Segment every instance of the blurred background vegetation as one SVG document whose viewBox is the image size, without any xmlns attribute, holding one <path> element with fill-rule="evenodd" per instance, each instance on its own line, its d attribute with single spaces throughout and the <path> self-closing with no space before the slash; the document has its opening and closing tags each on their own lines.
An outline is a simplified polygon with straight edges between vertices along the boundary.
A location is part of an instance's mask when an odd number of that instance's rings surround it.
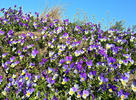
<svg viewBox="0 0 136 100">
<path fill-rule="evenodd" d="M 117 29 L 121 31 L 125 31 L 130 30 L 134 32 L 136 32 L 136 25 L 134 25 L 128 26 L 126 22 L 124 21 L 126 20 L 121 19 L 123 20 L 116 20 L 115 18 L 112 20 L 108 20 L 111 19 L 109 15 L 109 13 L 107 13 L 107 17 L 105 20 L 104 18 L 101 20 L 97 20 L 96 16 L 94 15 L 90 16 L 89 17 L 85 11 L 81 10 L 78 8 L 73 17 L 73 21 L 72 23 L 77 25 L 81 25 L 84 24 L 88 22 L 92 22 L 96 24 L 100 24 L 102 29 L 105 31 L 109 29 Z M 47 14 L 50 22 L 54 20 L 54 19 L 58 19 L 60 23 L 62 23 L 64 19 L 65 18 L 70 19 L 67 17 L 63 17 L 68 15 L 64 15 L 64 13 L 66 9 L 60 5 L 52 6 L 54 7 L 50 8 L 46 5 L 45 9 L 44 10 L 39 16 L 39 18 L 46 18 Z M 36 17 L 37 16 L 33 15 L 35 20 L 36 20 Z M 107 22 L 109 23 L 105 25 L 105 22 Z"/>
<path fill-rule="evenodd" d="M 95 15 L 89 16 L 88 17 L 87 13 L 82 10 L 81 10 L 78 8 L 73 17 L 73 21 L 72 23 L 77 25 L 81 25 L 86 23 L 88 22 L 92 22 L 97 24 L 99 23 L 101 24 L 103 29 L 105 30 L 112 29 L 117 29 L 121 31 L 126 31 L 131 29 L 131 31 L 136 32 L 136 25 L 134 25 L 128 26 L 125 20 L 121 19 L 123 20 L 116 20 L 114 17 L 114 19 L 110 21 L 109 19 L 110 19 L 109 13 L 107 13 L 107 17 L 106 19 L 102 19 L 102 21 L 98 21 Z M 58 5 L 56 6 L 55 6 L 51 8 L 45 7 L 45 8 L 44 12 L 39 16 L 42 17 L 46 17 L 44 16 L 48 14 L 51 19 L 60 19 L 58 20 L 62 22 L 63 20 L 62 18 L 65 16 L 63 15 L 65 10 L 64 9 L 62 6 Z M 106 25 L 102 24 L 106 22 L 103 21 L 107 21 L 109 23 Z"/>
</svg>

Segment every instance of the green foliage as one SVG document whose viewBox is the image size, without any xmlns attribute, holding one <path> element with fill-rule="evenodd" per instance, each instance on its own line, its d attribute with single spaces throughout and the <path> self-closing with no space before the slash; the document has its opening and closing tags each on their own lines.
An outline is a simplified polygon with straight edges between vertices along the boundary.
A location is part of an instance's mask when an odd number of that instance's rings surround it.
<svg viewBox="0 0 136 100">
<path fill-rule="evenodd" d="M 120 31 L 123 31 L 125 29 L 124 24 L 125 23 L 122 19 L 121 21 L 117 21 L 114 23 L 116 24 L 110 27 L 112 29 L 116 29 Z"/>
<path fill-rule="evenodd" d="M 39 16 L 36 12 L 37 18 L 29 14 L 20 14 L 21 11 L 15 10 L 11 8 L 7 10 L 3 10 L 4 16 L 0 22 L 0 63 L 0 100 L 8 99 L 12 100 L 21 99 L 33 100 L 38 99 L 38 100 L 49 99 L 53 100 L 53 99 L 57 98 L 60 100 L 72 99 L 73 100 L 92 99 L 92 97 L 98 100 L 113 100 L 135 98 L 135 90 L 136 86 L 132 87 L 134 81 L 129 80 L 136 74 L 134 74 L 136 62 L 136 43 L 136 35 L 130 30 L 124 32 L 124 25 L 122 21 L 118 21 L 111 27 L 113 30 L 110 29 L 106 31 L 102 30 L 99 24 L 90 23 L 86 23 L 87 17 L 83 22 L 79 17 L 73 23 L 68 21 L 66 18 L 62 23 L 55 19 L 53 20 L 48 19 L 48 15 L 44 18 L 39 18 Z M 5 17 L 10 20 L 5 21 Z M 20 19 L 15 19 L 18 17 Z"/>
</svg>

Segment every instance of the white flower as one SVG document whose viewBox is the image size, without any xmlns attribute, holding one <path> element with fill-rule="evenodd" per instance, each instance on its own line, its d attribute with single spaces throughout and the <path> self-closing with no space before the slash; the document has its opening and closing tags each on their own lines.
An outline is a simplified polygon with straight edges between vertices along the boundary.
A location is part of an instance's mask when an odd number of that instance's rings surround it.
<svg viewBox="0 0 136 100">
<path fill-rule="evenodd" d="M 135 84 L 136 82 L 132 82 L 134 83 L 131 85 L 132 90 L 135 92 L 136 92 L 136 85 Z"/>
<path fill-rule="evenodd" d="M 121 79 L 120 80 L 123 86 L 126 86 L 126 84 L 128 81 L 129 80 L 125 80 Z"/>
<path fill-rule="evenodd" d="M 72 95 L 74 94 L 74 92 L 72 88 L 70 88 L 69 94 Z"/>
</svg>

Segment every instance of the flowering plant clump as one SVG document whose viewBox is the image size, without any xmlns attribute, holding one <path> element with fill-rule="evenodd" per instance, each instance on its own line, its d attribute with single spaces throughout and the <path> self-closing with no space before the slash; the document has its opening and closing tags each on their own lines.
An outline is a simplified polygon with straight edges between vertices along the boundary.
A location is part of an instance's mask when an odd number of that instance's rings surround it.
<svg viewBox="0 0 136 100">
<path fill-rule="evenodd" d="M 23 14 L 21 6 L 18 10 L 12 8 L 6 9 L 4 8 L 0 10 L 3 14 L 0 18 L 0 99 L 13 100 L 17 99 L 26 100 L 65 100 L 69 99 L 74 100 L 83 99 L 92 100 L 103 99 L 101 100 L 118 99 L 132 99 L 136 98 L 136 82 L 135 78 L 136 56 L 136 33 L 129 30 L 127 31 L 120 31 L 116 29 L 110 29 L 104 32 L 100 27 L 100 25 L 94 24 L 90 22 L 82 25 L 76 25 L 72 23 L 67 19 L 61 23 L 56 19 L 48 20 L 48 14 L 45 18 L 40 18 L 37 12 L 35 17 L 30 14 L 32 13 Z"/>
</svg>

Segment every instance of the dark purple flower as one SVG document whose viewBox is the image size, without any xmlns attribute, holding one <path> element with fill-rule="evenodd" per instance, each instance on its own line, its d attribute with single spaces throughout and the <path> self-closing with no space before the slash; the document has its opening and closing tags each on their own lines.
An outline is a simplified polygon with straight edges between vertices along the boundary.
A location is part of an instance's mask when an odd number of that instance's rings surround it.
<svg viewBox="0 0 136 100">
<path fill-rule="evenodd" d="M 110 56 L 107 60 L 109 66 L 110 66 L 114 63 L 116 62 L 116 58 L 111 57 Z"/>
<path fill-rule="evenodd" d="M 105 57 L 107 57 L 107 54 L 105 49 L 100 49 L 99 51 L 99 55 L 100 54 Z"/>
<path fill-rule="evenodd" d="M 52 21 L 50 24 L 51 28 L 52 28 L 54 24 L 53 23 Z"/>
<path fill-rule="evenodd" d="M 14 34 L 13 30 L 9 30 L 7 34 L 8 37 L 13 37 L 13 32 Z"/>
<path fill-rule="evenodd" d="M 23 49 L 24 52 L 26 52 L 28 48 L 27 47 L 26 45 Z"/>
<path fill-rule="evenodd" d="M 103 90 L 101 91 L 106 91 L 107 89 L 107 85 L 105 84 L 103 84 L 99 87 Z"/>
<path fill-rule="evenodd" d="M 108 78 L 105 78 L 104 75 L 101 74 L 98 78 L 100 81 L 99 85 L 100 84 L 101 86 L 104 82 L 108 82 Z"/>
<path fill-rule="evenodd" d="M 70 68 L 73 68 L 75 64 L 75 63 L 74 61 L 71 65 L 70 63 Z"/>
<path fill-rule="evenodd" d="M 67 26 L 69 23 L 69 19 L 66 19 L 62 22 Z"/>
<path fill-rule="evenodd" d="M 51 87 L 51 84 L 52 86 L 55 82 L 56 81 L 51 78 L 53 77 L 50 77 L 46 79 L 48 83 L 48 85 L 46 86 Z"/>
<path fill-rule="evenodd" d="M 55 97 L 54 95 L 52 100 L 58 100 L 56 96 Z"/>
<path fill-rule="evenodd" d="M 35 12 L 35 15 L 39 16 L 39 13 L 37 12 Z"/>
<path fill-rule="evenodd" d="M 65 77 L 62 81 L 62 84 L 64 84 L 69 81 L 69 78 Z"/>
<path fill-rule="evenodd" d="M 42 58 L 42 60 L 45 64 L 47 61 L 47 59 L 46 58 Z"/>
<path fill-rule="evenodd" d="M 79 61 L 76 66 L 77 70 L 80 72 L 84 71 L 83 70 L 83 67 L 81 63 L 80 65 Z"/>
<path fill-rule="evenodd" d="M 59 66 L 63 64 L 64 62 L 65 64 L 65 59 L 61 59 L 59 62 Z"/>
<path fill-rule="evenodd" d="M 72 60 L 72 56 L 66 56 L 66 63 L 69 64 L 70 64 L 70 63 Z"/>
<path fill-rule="evenodd" d="M 117 87 L 114 85 L 108 84 L 109 88 L 110 93 L 111 92 L 115 92 L 116 91 L 118 87 Z"/>
<path fill-rule="evenodd" d="M 89 68 L 91 68 L 92 65 L 93 67 L 93 61 L 91 60 L 89 61 L 86 62 L 86 63 Z"/>
</svg>

